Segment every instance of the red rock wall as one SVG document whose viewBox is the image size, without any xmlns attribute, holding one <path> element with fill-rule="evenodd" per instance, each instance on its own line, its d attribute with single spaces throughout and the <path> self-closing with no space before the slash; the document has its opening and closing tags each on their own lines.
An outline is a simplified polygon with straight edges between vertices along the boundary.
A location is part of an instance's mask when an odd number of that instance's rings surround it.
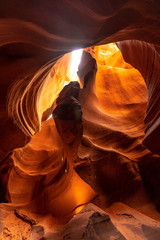
<svg viewBox="0 0 160 240">
<path fill-rule="evenodd" d="M 159 44 L 160 40 L 159 17 L 160 7 L 158 2 L 152 1 L 109 1 L 89 1 L 85 3 L 81 1 L 69 1 L 53 2 L 48 0 L 40 2 L 23 0 L 24 1 L 6 1 L 0 1 L 1 20 L 0 18 L 0 82 L 1 99 L 0 118 L 1 123 L 0 132 L 0 147 L 2 155 L 17 148 L 26 145 L 30 137 L 41 129 L 41 121 L 42 111 L 39 115 L 39 100 L 49 72 L 57 59 L 66 53 L 71 51 L 76 48 L 82 48 L 116 41 L 126 61 L 139 70 L 145 81 L 148 88 L 148 101 L 145 122 L 146 134 L 143 141 L 147 148 L 155 153 L 159 154 L 159 139 L 157 134 L 159 127 L 159 99 L 158 95 L 159 83 Z M 95 157 L 100 158 L 99 154 L 99 150 L 105 151 L 109 148 L 122 156 L 122 162 L 128 162 L 130 169 L 130 160 L 135 160 L 143 158 L 145 154 L 149 157 L 153 155 L 142 145 L 143 131 L 144 127 L 142 122 L 144 114 L 147 94 L 145 86 L 142 83 L 142 78 L 137 79 L 137 83 L 123 86 L 123 74 L 115 70 L 113 75 L 110 69 L 103 73 L 102 68 L 100 75 L 109 87 L 101 82 L 97 83 L 97 94 L 99 94 L 99 101 L 92 88 L 93 84 L 89 86 L 89 96 L 86 95 L 87 100 L 85 102 L 85 91 L 82 95 L 81 101 L 84 121 L 84 135 L 89 136 L 89 140 L 95 145 L 95 149 L 91 147 Z M 115 103 L 111 96 L 107 98 L 101 90 L 102 85 L 106 92 L 112 91 L 112 95 L 116 95 L 115 89 L 121 87 L 123 94 L 119 94 Z M 121 114 L 124 110 L 128 113 L 115 118 L 115 112 L 120 101 Z M 135 101 L 135 96 L 127 98 L 128 92 L 135 94 L 139 95 Z M 109 142 L 106 141 L 104 133 L 107 129 Z M 103 106 L 104 111 L 101 110 L 97 102 L 100 101 Z M 92 108 L 90 108 L 89 98 L 92 98 Z M 125 101 L 129 102 L 130 106 L 126 108 Z M 111 79 L 115 87 L 111 86 L 109 79 Z M 104 121 L 108 122 L 108 127 L 104 126 Z M 101 123 L 100 130 L 97 122 Z M 106 120 L 106 112 L 110 112 L 108 115 Z M 128 72 L 133 70 L 129 67 Z M 10 97 L 8 106 L 8 96 Z M 128 75 L 125 78 L 127 82 Z M 136 125 L 134 129 L 132 125 Z M 132 129 L 128 130 L 130 126 Z M 110 106 L 107 105 L 108 101 Z"/>
<path fill-rule="evenodd" d="M 65 53 L 73 49 L 102 43 L 115 42 L 128 39 L 135 39 L 149 42 L 155 44 L 159 45 L 159 4 L 151 1 L 121 1 L 112 1 L 112 3 L 104 1 L 100 1 L 96 3 L 92 1 L 87 3 L 70 1 L 65 1 L 60 4 L 57 2 L 53 4 L 48 1 L 40 1 L 38 4 L 34 1 L 17 1 L 11 2 L 1 1 L 0 5 L 1 13 L 1 20 L 0 24 L 1 36 L 1 79 L 2 83 L 1 92 L 1 121 L 3 128 L 1 135 L 3 140 L 0 146 L 5 150 L 13 149 L 18 142 L 22 142 L 23 134 L 19 132 L 19 138 L 14 139 L 12 132 L 14 128 L 11 120 L 7 120 L 7 112 L 6 97 L 9 92 L 12 84 L 20 79 L 26 79 L 22 91 L 26 88 L 32 77 L 41 67 L 51 59 L 55 59 Z M 22 123 L 18 121 L 18 117 L 14 115 L 14 122 L 23 130 L 21 126 L 25 120 L 29 125 L 30 130 L 28 134 L 32 134 L 39 129 L 39 120 L 36 111 L 36 99 L 38 91 L 34 94 L 31 92 L 24 96 L 24 100 L 20 107 L 24 108 L 28 104 L 32 105 L 31 112 L 29 113 L 30 119 L 24 119 L 23 115 L 21 118 Z M 7 147 L 3 146 L 7 139 L 8 133 L 5 126 L 10 124 L 9 132 L 11 141 L 15 146 Z M 26 103 L 26 96 L 28 100 L 30 103 Z M 38 83 L 35 87 L 39 88 Z M 27 113 L 30 110 L 26 109 Z"/>
</svg>

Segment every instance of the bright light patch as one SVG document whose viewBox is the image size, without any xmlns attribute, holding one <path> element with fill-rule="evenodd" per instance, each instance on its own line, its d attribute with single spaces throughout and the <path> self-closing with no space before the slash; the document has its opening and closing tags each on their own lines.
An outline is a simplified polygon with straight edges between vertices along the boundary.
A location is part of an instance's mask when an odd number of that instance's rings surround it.
<svg viewBox="0 0 160 240">
<path fill-rule="evenodd" d="M 77 214 L 87 205 L 83 205 L 78 207 L 75 209 L 75 214 Z"/>
<path fill-rule="evenodd" d="M 78 66 L 81 60 L 82 53 L 83 49 L 79 49 L 72 52 L 72 57 L 70 67 L 71 80 L 74 81 L 78 81 L 77 70 L 78 72 Z"/>
<path fill-rule="evenodd" d="M 68 81 L 65 81 L 64 84 L 64 86 L 68 85 Z"/>
<path fill-rule="evenodd" d="M 117 52 L 119 51 L 119 49 L 116 45 L 115 43 L 109 43 L 111 44 L 107 44 L 99 46 L 99 53 L 103 59 L 105 56 L 105 58 L 109 58 Z"/>
<path fill-rule="evenodd" d="M 47 117 L 46 121 L 50 119 L 52 116 L 52 114 L 50 114 L 48 118 Z"/>
</svg>

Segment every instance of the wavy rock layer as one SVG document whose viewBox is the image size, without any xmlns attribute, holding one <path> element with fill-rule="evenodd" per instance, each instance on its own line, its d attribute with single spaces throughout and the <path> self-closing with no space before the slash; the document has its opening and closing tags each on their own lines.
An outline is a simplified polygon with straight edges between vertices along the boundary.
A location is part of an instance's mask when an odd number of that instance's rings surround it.
<svg viewBox="0 0 160 240">
<path fill-rule="evenodd" d="M 151 1 L 122 1 L 112 1 L 112 3 L 104 1 L 100 1 L 96 3 L 93 1 L 87 3 L 70 1 L 63 1 L 60 5 L 57 1 L 53 4 L 48 1 L 40 1 L 38 5 L 33 1 L 22 0 L 20 4 L 19 1 L 10 2 L 1 1 L 1 18 L 0 23 L 1 39 L 0 43 L 1 49 L 1 77 L 2 81 L 1 90 L 1 123 L 3 127 L 1 131 L 2 140 L 0 145 L 4 152 L 25 144 L 25 136 L 12 124 L 12 117 L 20 129 L 26 134 L 30 136 L 40 129 L 40 117 L 37 108 L 37 99 L 42 83 L 39 79 L 39 75 L 45 75 L 47 70 L 43 69 L 39 71 L 42 66 L 51 60 L 57 59 L 65 53 L 77 48 L 83 48 L 88 46 L 131 39 L 135 39 L 148 42 L 159 46 L 160 39 L 159 28 L 159 4 Z M 18 97 L 10 114 L 11 119 L 8 120 L 6 101 L 6 97 L 13 84 L 20 79 L 23 81 L 22 87 L 18 87 L 20 100 Z M 15 141 L 14 136 L 17 132 L 17 137 Z M 17 95 L 15 90 L 12 95 Z M 20 114 L 17 108 L 21 108 Z M 9 145 L 6 139 L 10 139 Z M 29 119 L 25 116 L 29 115 Z"/>
<path fill-rule="evenodd" d="M 125 194 L 130 195 L 140 182 L 142 177 L 147 187 L 157 204 L 159 210 L 160 195 L 159 188 L 160 181 L 159 172 L 159 123 L 159 63 L 160 21 L 159 17 L 160 9 L 159 3 L 154 1 L 140 1 L 134 0 L 124 1 L 90 1 L 85 3 L 81 1 L 63 1 L 59 2 L 43 1 L 38 2 L 25 0 L 21 1 L 1 0 L 0 5 L 0 99 L 0 137 L 0 146 L 2 186 L 4 198 L 12 203 L 3 206 L 14 208 L 23 208 L 43 214 L 50 212 L 60 218 L 68 218 L 76 212 L 76 208 L 87 203 L 96 196 L 95 191 L 117 199 Z M 72 113 L 78 105 L 78 113 L 82 111 L 82 120 L 68 119 L 66 114 L 63 119 L 57 118 L 42 123 L 57 105 L 56 112 L 59 117 L 59 106 L 66 105 L 66 91 L 62 95 L 62 102 L 54 102 L 66 82 L 70 82 L 70 78 L 67 74 L 70 58 L 69 54 L 58 60 L 63 55 L 75 49 L 111 43 L 116 42 L 118 49 L 115 45 L 95 47 L 91 49 L 97 62 L 98 71 L 94 70 L 85 82 L 80 83 L 86 86 L 82 89 L 78 88 L 78 97 L 74 98 L 73 92 L 68 91 L 71 98 Z M 81 171 L 82 162 L 91 170 L 91 177 Z M 74 170 L 75 165 L 81 167 L 76 169 L 84 180 L 90 184 L 92 188 L 80 178 Z M 7 170 L 5 164 L 9 164 Z"/>
</svg>

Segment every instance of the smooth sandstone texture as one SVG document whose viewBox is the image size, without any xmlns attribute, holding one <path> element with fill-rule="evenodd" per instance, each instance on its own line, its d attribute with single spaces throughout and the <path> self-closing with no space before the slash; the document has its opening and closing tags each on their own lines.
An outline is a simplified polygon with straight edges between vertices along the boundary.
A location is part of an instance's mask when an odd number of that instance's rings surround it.
<svg viewBox="0 0 160 240">
<path fill-rule="evenodd" d="M 89 1 L 85 3 L 81 1 L 38 1 L 1 1 L 0 3 L 0 109 L 0 146 L 2 186 L 5 190 L 6 199 L 10 201 L 13 209 L 16 205 L 44 214 L 50 212 L 58 216 L 70 214 L 77 206 L 89 201 L 96 196 L 95 192 L 106 194 L 113 201 L 125 196 L 129 197 L 143 180 L 159 210 L 160 193 L 159 188 L 160 181 L 159 172 L 159 120 L 159 50 L 160 35 L 159 22 L 160 4 L 156 1 L 99 1 Z M 65 54 L 77 48 L 86 48 L 84 47 L 96 46 L 93 51 L 97 63 L 97 67 L 88 79 L 84 89 L 80 89 L 77 101 L 73 101 L 77 106 L 81 105 L 82 117 L 82 122 L 71 121 L 67 119 L 55 121 L 51 120 L 43 122 L 56 106 L 55 101 L 63 87 L 65 82 L 71 80 L 67 74 L 71 56 L 65 55 L 63 59 L 57 60 Z M 72 169 L 79 166 L 79 174 L 91 187 L 84 182 Z M 82 172 L 83 163 L 91 172 L 91 176 L 87 176 L 87 171 Z M 118 48 L 111 45 L 98 47 L 98 45 L 115 42 Z M 7 155 L 9 166 L 7 170 L 3 164 Z M 79 186 L 80 191 L 74 191 Z M 11 159 L 8 157 L 13 153 Z M 41 204 L 37 205 L 40 200 Z"/>
</svg>

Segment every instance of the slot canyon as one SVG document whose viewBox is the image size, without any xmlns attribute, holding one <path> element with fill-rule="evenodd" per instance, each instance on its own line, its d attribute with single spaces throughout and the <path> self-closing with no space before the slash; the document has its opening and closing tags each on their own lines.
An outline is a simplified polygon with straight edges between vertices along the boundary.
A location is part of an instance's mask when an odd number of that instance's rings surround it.
<svg viewBox="0 0 160 240">
<path fill-rule="evenodd" d="M 47 0 L 0 0 L 0 180 L 0 240 L 68 240 L 116 240 L 120 239 L 135 240 L 160 240 L 160 82 L 160 0 L 150 0 L 76 0 L 61 0 L 57 1 Z"/>
</svg>

